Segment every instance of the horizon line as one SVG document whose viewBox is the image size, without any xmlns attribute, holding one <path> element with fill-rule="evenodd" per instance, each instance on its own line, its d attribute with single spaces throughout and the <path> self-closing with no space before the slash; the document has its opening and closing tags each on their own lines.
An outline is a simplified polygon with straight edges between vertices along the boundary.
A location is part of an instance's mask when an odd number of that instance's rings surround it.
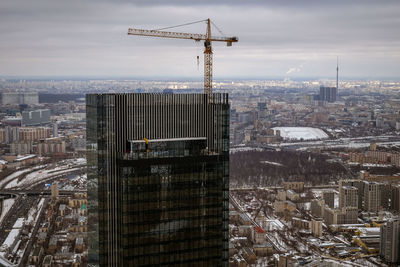
<svg viewBox="0 0 400 267">
<path fill-rule="evenodd" d="M 146 76 L 136 76 L 136 77 L 120 75 L 121 76 L 113 75 L 108 76 L 106 75 L 0 75 L 0 79 L 5 80 L 13 80 L 17 79 L 22 80 L 58 80 L 62 79 L 67 80 L 131 80 L 158 81 L 180 81 L 203 82 L 202 78 L 195 77 L 191 77 L 165 76 L 156 76 L 152 77 Z M 230 80 L 235 81 L 239 80 L 243 81 L 248 80 L 283 80 L 287 79 L 292 80 L 312 80 L 327 79 L 336 80 L 336 77 L 326 76 L 298 76 L 294 77 L 282 76 L 266 76 L 262 77 L 252 76 L 254 77 L 249 76 L 247 77 L 224 77 L 216 78 L 214 77 L 213 81 L 223 81 Z M 346 80 L 395 80 L 400 81 L 400 76 L 396 77 L 390 76 L 341 76 L 341 81 Z"/>
</svg>

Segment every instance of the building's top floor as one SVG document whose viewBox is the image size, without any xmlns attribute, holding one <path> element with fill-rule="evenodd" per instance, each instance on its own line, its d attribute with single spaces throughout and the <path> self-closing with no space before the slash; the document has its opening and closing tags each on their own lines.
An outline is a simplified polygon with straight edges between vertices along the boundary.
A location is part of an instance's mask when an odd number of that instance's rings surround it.
<svg viewBox="0 0 400 267">
<path fill-rule="evenodd" d="M 209 151 L 207 151 L 207 141 L 206 137 L 194 137 L 192 138 L 184 138 L 162 139 L 148 139 L 144 138 L 143 140 L 128 140 L 126 146 L 126 153 L 123 158 L 130 159 L 162 158 L 177 157 L 197 156 L 209 154 Z"/>
</svg>

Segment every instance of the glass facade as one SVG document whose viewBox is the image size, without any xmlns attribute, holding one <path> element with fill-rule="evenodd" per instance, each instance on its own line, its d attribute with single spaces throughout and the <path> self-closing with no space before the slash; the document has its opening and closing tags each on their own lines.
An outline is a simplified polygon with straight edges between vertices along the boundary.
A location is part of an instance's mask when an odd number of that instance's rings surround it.
<svg viewBox="0 0 400 267">
<path fill-rule="evenodd" d="M 150 266 L 154 265 L 175 266 L 228 266 L 229 144 L 229 107 L 227 94 L 199 95 L 117 94 L 87 95 L 87 127 L 89 214 L 89 260 L 93 265 L 108 266 Z M 155 129 L 148 128 L 145 132 L 134 128 L 141 126 L 128 118 L 134 118 L 143 124 L 154 125 Z M 174 122 L 173 126 L 165 122 L 159 125 L 149 120 L 157 120 L 160 116 Z M 121 104 L 130 114 L 118 115 Z M 196 116 L 195 120 L 184 119 Z M 190 100 L 186 104 L 182 99 Z"/>
</svg>

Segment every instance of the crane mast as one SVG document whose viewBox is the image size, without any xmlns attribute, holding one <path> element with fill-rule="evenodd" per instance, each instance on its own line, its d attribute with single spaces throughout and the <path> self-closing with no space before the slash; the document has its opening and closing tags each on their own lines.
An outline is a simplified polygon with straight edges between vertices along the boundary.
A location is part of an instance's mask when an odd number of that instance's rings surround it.
<svg viewBox="0 0 400 267">
<path fill-rule="evenodd" d="M 215 41 L 222 42 L 226 42 L 227 46 L 231 46 L 233 42 L 238 42 L 238 37 L 215 37 L 211 36 L 211 19 L 206 19 L 207 25 L 206 34 L 185 33 L 164 31 L 158 30 L 149 30 L 130 28 L 128 30 L 128 35 L 133 35 L 146 36 L 166 38 L 187 39 L 198 41 L 204 40 L 204 52 L 204 93 L 208 94 L 212 94 L 212 69 L 213 61 L 212 42 Z"/>
<path fill-rule="evenodd" d="M 204 93 L 209 94 L 213 93 L 212 92 L 212 64 L 213 56 L 210 38 L 211 38 L 211 30 L 210 19 L 207 19 L 207 38 L 204 43 L 205 48 L 204 53 Z"/>
</svg>

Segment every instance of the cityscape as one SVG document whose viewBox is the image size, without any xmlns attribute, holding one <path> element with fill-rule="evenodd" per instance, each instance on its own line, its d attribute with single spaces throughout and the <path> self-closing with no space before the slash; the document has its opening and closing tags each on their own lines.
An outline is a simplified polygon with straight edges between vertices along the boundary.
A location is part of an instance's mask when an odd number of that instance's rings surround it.
<svg viewBox="0 0 400 267">
<path fill-rule="evenodd" d="M 400 79 L 398 75 L 400 39 L 392 30 L 400 25 L 396 18 L 400 5 L 393 0 L 381 5 L 372 0 L 358 13 L 359 1 L 330 4 L 305 0 L 305 6 L 316 11 L 349 7 L 340 15 L 326 11 L 333 22 L 321 31 L 302 6 L 292 1 L 282 4 L 249 2 L 246 6 L 238 1 L 222 4 L 193 2 L 161 4 L 157 1 L 112 4 L 105 0 L 95 12 L 93 0 L 81 7 L 41 0 L 38 8 L 26 16 L 32 19 L 33 33 L 48 34 L 54 29 L 49 25 L 65 25 L 62 18 L 73 18 L 83 24 L 73 37 L 76 56 L 61 47 L 62 38 L 56 34 L 42 43 L 49 50 L 37 48 L 41 41 L 34 40 L 31 48 L 25 47 L 6 30 L 0 29 L 11 36 L 8 41 L 1 41 L 0 65 L 0 266 L 230 266 L 234 267 L 341 266 L 400 266 Z M 251 30 L 252 21 L 241 26 L 218 11 L 229 11 L 236 15 L 241 9 L 246 20 L 253 14 L 271 14 L 279 28 L 286 24 L 286 15 L 294 9 L 293 20 L 310 28 L 310 38 L 280 40 L 282 32 L 272 34 L 278 44 L 260 45 L 265 26 Z M 82 38 L 81 32 L 98 31 L 99 12 L 104 15 L 105 35 L 117 33 L 127 38 L 119 43 L 105 41 L 103 49 L 94 44 L 93 55 L 85 47 L 95 40 Z M 23 15 L 22 3 L 4 3 L 5 22 L 15 21 L 12 13 Z M 380 43 L 357 34 L 357 30 L 380 35 Z M 326 43 L 329 34 L 331 43 L 344 34 L 351 36 L 333 48 Z M 212 18 L 189 19 L 197 11 L 210 11 Z M 110 60 L 109 64 L 93 60 L 109 48 L 116 49 L 103 57 Z M 61 13 L 54 18 L 46 17 L 39 7 Z M 120 52 L 128 51 L 128 43 L 134 48 L 121 64 Z M 307 50 L 312 41 L 329 50 Z M 336 31 L 342 22 L 349 24 L 342 34 Z M 328 31 L 321 40 L 312 38 L 311 34 L 318 34 Z M 265 60 L 267 51 L 276 53 L 271 61 Z M 139 17 L 128 21 L 128 10 Z M 43 19 L 42 33 L 35 23 Z M 162 15 L 166 8 L 172 8 L 171 15 Z M 192 56 L 191 60 L 179 56 L 179 52 Z M 288 30 L 285 34 L 297 36 L 295 30 Z M 289 53 L 287 40 L 295 47 Z M 109 29 L 111 17 L 117 23 Z M 219 27 L 233 33 L 226 36 Z M 56 51 L 65 51 L 64 55 L 55 55 Z"/>
</svg>

